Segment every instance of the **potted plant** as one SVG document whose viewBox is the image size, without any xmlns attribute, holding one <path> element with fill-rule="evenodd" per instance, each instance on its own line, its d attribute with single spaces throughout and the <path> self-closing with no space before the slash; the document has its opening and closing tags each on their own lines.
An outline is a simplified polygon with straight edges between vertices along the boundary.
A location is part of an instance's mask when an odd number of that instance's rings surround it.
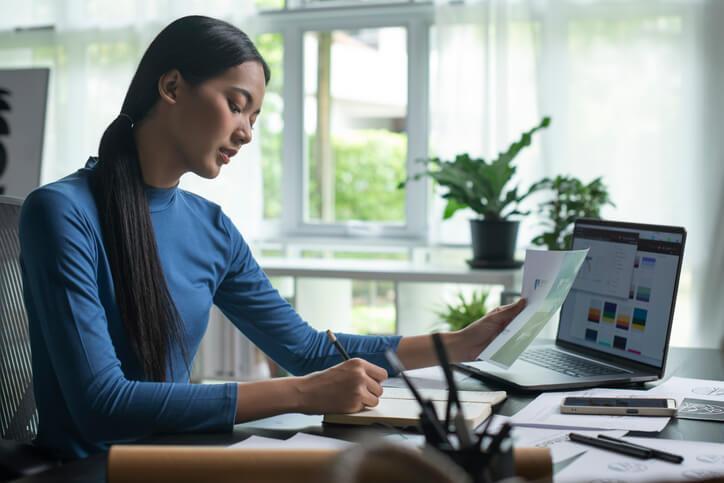
<svg viewBox="0 0 724 483">
<path fill-rule="evenodd" d="M 519 211 L 519 205 L 528 196 L 539 188 L 538 184 L 533 184 L 526 192 L 520 193 L 518 185 L 511 186 L 511 180 L 517 170 L 513 162 L 520 151 L 531 144 L 533 133 L 550 125 L 550 117 L 544 117 L 539 125 L 522 134 L 519 140 L 512 143 L 506 151 L 499 153 L 497 158 L 489 162 L 481 158 L 471 158 L 467 153 L 459 154 L 451 161 L 445 161 L 436 157 L 419 161 L 427 164 L 427 170 L 406 179 L 398 187 L 403 187 L 407 182 L 428 176 L 447 190 L 442 196 L 448 201 L 444 213 L 444 219 L 449 219 L 457 211 L 464 208 L 471 208 L 478 216 L 470 220 L 473 257 L 469 262 L 472 267 L 498 267 L 517 266 L 514 257 L 519 221 L 510 219 L 516 215 L 524 215 L 528 213 Z"/>
<path fill-rule="evenodd" d="M 609 198 L 608 189 L 600 177 L 587 184 L 574 177 L 560 175 L 552 179 L 546 178 L 538 182 L 539 188 L 552 191 L 552 197 L 539 205 L 538 213 L 546 218 L 542 225 L 548 230 L 532 240 L 533 244 L 546 247 L 551 250 L 564 250 L 570 247 L 574 223 L 577 218 L 600 218 L 600 209 L 606 205 L 616 206 Z"/>
<path fill-rule="evenodd" d="M 445 310 L 435 312 L 442 324 L 445 324 L 447 330 L 456 331 L 464 328 L 485 315 L 487 311 L 486 302 L 489 294 L 485 291 L 476 291 L 472 293 L 470 300 L 466 299 L 463 293 L 458 294 L 458 302 L 456 305 L 446 304 Z M 435 326 L 435 330 L 442 327 Z"/>
</svg>

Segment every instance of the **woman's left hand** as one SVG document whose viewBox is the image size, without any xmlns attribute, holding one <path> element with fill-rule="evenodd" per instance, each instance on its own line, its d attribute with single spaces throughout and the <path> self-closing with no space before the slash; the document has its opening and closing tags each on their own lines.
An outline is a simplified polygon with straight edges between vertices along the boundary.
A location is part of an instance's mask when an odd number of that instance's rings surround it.
<svg viewBox="0 0 724 483">
<path fill-rule="evenodd" d="M 454 332 L 446 332 L 441 334 L 451 363 L 475 360 L 483 350 L 524 308 L 526 304 L 525 298 L 515 303 L 499 307 L 493 310 L 483 317 L 461 330 Z M 439 363 L 433 346 L 431 337 L 427 335 L 402 337 L 397 349 L 397 354 L 405 367 L 411 369 L 435 365 Z"/>
<path fill-rule="evenodd" d="M 453 347 L 457 346 L 457 357 L 453 358 L 465 361 L 474 360 L 488 345 L 525 307 L 526 303 L 526 299 L 520 299 L 515 303 L 498 307 L 465 328 L 452 334 L 457 340 Z"/>
</svg>

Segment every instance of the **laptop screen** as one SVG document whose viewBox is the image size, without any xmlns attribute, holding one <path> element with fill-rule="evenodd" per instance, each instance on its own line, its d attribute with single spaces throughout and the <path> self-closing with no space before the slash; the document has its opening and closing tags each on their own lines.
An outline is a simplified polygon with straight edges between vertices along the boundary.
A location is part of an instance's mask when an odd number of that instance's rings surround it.
<svg viewBox="0 0 724 483">
<path fill-rule="evenodd" d="M 686 232 L 682 228 L 664 227 L 588 220 L 576 222 L 571 249 L 590 249 L 568 296 L 562 307 L 557 339 L 659 368 L 663 365 L 671 325 Z"/>
</svg>

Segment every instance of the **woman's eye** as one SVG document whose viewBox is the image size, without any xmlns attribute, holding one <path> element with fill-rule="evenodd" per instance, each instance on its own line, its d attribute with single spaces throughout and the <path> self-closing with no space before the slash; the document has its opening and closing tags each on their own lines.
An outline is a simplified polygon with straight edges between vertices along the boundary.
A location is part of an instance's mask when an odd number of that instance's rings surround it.
<svg viewBox="0 0 724 483">
<path fill-rule="evenodd" d="M 238 105 L 237 105 L 231 101 L 228 101 L 228 104 L 230 109 L 232 113 L 240 113 L 241 111 Z"/>
</svg>

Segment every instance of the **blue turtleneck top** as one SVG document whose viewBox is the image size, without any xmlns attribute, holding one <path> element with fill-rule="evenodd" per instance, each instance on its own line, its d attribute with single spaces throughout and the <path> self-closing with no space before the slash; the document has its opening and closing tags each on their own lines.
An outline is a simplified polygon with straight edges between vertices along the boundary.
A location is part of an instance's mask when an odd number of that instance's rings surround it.
<svg viewBox="0 0 724 483">
<path fill-rule="evenodd" d="M 91 158 L 84 169 L 35 190 L 25 199 L 20 218 L 21 263 L 25 305 L 29 318 L 35 398 L 40 417 L 36 444 L 54 450 L 60 457 L 72 459 L 107 450 L 110 444 L 133 441 L 161 433 L 230 431 L 233 427 L 237 400 L 237 384 L 191 384 L 180 348 L 172 347 L 168 382 L 144 382 L 142 368 L 128 341 L 115 300 L 113 280 L 101 233 L 98 212 L 88 184 L 95 160 Z M 184 340 L 189 356 L 194 358 L 206 329 L 211 305 L 215 305 L 252 341 L 291 374 L 303 374 L 329 367 L 341 360 L 322 332 L 312 329 L 277 292 L 255 260 L 243 238 L 218 205 L 179 188 L 163 189 L 145 188 L 159 254 L 168 289 L 182 319 Z M 338 335 L 352 357 L 362 357 L 391 371 L 384 358 L 384 350 L 398 346 L 400 337 Z"/>
</svg>

